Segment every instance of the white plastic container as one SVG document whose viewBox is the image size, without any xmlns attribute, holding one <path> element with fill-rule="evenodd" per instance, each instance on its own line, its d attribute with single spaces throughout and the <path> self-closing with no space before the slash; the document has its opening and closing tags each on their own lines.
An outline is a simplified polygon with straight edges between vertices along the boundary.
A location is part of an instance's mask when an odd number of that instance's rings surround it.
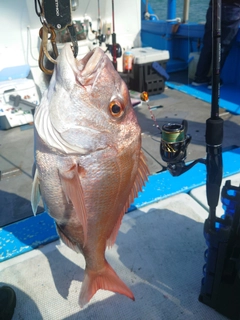
<svg viewBox="0 0 240 320">
<path fill-rule="evenodd" d="M 154 49 L 150 47 L 144 47 L 138 48 L 131 49 L 133 56 L 133 68 L 130 79 L 130 86 L 129 84 L 130 89 L 138 92 L 147 91 L 149 95 L 158 94 L 163 93 L 165 86 L 165 81 L 164 77 L 157 72 L 152 66 L 154 62 L 158 63 L 162 68 L 166 69 L 166 65 L 169 58 L 169 51 L 165 50 L 160 50 Z"/>
<path fill-rule="evenodd" d="M 134 60 L 134 64 L 144 64 L 152 62 L 159 61 L 169 60 L 169 51 L 167 50 L 160 50 L 154 49 L 150 47 L 145 47 L 141 48 L 137 48 L 131 49 L 131 53 L 133 54 Z"/>
</svg>

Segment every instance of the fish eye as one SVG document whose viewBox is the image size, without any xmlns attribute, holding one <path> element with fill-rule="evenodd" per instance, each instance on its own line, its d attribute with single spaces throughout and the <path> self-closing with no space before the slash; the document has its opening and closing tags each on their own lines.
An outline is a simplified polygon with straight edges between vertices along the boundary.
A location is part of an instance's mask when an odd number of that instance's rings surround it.
<svg viewBox="0 0 240 320">
<path fill-rule="evenodd" d="M 113 117 L 118 118 L 123 114 L 124 110 L 122 105 L 117 101 L 112 101 L 109 106 L 109 108 L 110 112 Z"/>
</svg>

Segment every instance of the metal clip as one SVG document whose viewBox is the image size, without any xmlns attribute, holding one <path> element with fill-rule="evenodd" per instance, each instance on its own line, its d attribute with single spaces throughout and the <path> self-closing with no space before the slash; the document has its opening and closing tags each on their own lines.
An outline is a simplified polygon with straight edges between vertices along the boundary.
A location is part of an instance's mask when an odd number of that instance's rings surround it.
<svg viewBox="0 0 240 320">
<path fill-rule="evenodd" d="M 52 75 L 53 71 L 46 68 L 45 69 L 44 62 L 44 54 L 48 60 L 55 64 L 58 62 L 55 60 L 58 56 L 58 51 L 56 43 L 56 35 L 54 30 L 52 27 L 48 27 L 47 24 L 44 23 L 42 28 L 39 31 L 39 35 L 42 40 L 40 49 L 39 58 L 39 66 L 40 68 L 45 74 Z M 48 50 L 47 45 L 48 47 L 48 39 L 49 41 L 50 39 L 53 51 L 53 52 L 55 59 L 52 58 L 49 53 Z M 50 34 L 50 38 L 48 38 L 48 34 Z"/>
<path fill-rule="evenodd" d="M 69 25 L 68 28 L 72 44 L 73 44 L 73 49 L 74 57 L 76 58 L 78 54 L 78 44 L 76 32 L 73 25 Z"/>
</svg>

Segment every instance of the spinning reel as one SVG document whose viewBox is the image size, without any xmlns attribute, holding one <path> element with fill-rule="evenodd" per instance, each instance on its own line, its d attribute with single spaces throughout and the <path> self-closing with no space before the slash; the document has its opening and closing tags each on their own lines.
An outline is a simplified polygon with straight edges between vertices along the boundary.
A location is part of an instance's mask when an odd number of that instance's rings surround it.
<svg viewBox="0 0 240 320">
<path fill-rule="evenodd" d="M 188 125 L 187 121 L 183 120 L 181 124 L 179 123 L 170 123 L 162 125 L 162 137 L 160 145 L 160 154 L 163 161 L 167 163 L 167 168 L 172 176 L 178 176 L 192 168 L 196 163 L 206 163 L 205 159 L 198 159 L 194 161 L 187 165 L 185 163 L 187 152 L 187 148 L 191 140 L 191 136 L 187 133 Z"/>
</svg>

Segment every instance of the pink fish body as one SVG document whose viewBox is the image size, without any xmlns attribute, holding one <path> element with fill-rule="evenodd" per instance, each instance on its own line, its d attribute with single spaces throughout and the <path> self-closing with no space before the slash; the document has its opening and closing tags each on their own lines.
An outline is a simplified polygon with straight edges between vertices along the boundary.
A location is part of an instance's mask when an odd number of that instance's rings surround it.
<svg viewBox="0 0 240 320">
<path fill-rule="evenodd" d="M 99 288 L 123 294 L 134 300 L 132 292 L 120 279 L 105 258 L 105 248 L 114 244 L 124 214 L 133 200 L 141 189 L 149 173 L 141 147 L 141 131 L 131 104 L 127 87 L 113 67 L 111 62 L 100 48 L 96 48 L 79 61 L 74 58 L 70 45 L 65 45 L 58 59 L 49 87 L 35 113 L 35 159 L 36 167 L 32 191 L 32 207 L 35 214 L 41 196 L 47 211 L 55 220 L 59 235 L 65 244 L 77 252 L 81 252 L 85 256 L 86 268 L 80 295 L 80 305 L 84 307 Z"/>
</svg>

